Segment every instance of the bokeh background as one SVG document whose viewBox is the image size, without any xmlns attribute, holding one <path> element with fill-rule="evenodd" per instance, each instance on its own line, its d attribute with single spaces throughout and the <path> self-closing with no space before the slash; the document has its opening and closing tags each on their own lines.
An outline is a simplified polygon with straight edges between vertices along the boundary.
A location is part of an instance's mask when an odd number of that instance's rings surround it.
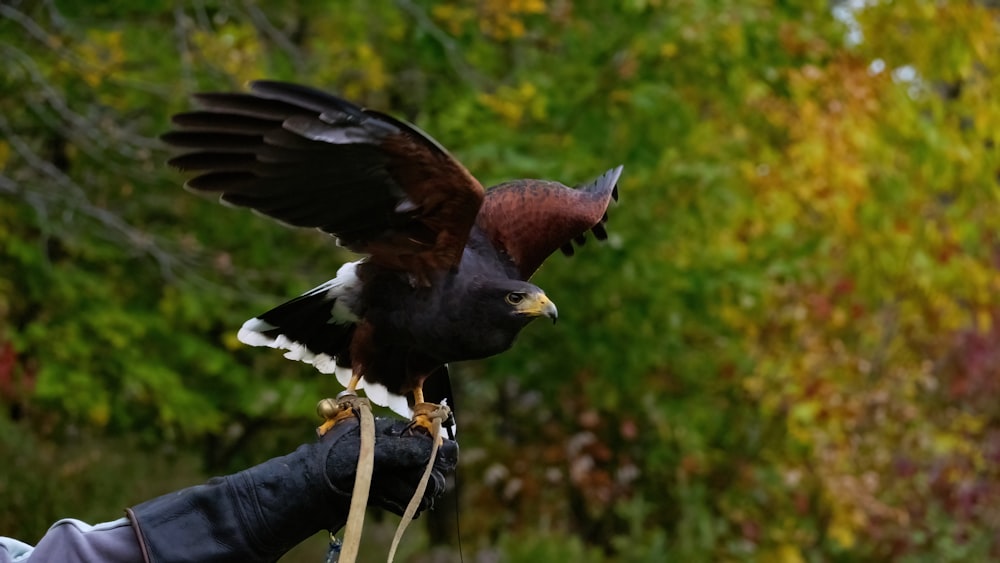
<svg viewBox="0 0 1000 563">
<path fill-rule="evenodd" d="M 404 543 L 403 561 L 458 561 L 459 532 L 465 561 L 754 561 L 787 563 L 833 561 L 982 562 L 1000 557 L 1000 6 L 997 1 L 562 0 L 148 1 L 4 0 L 0 13 L 0 533 L 35 542 L 58 517 L 114 520 L 126 505 L 282 454 L 311 437 L 316 399 L 338 392 L 336 383 L 272 350 L 241 347 L 234 334 L 244 320 L 331 277 L 346 255 L 321 233 L 293 230 L 183 191 L 157 138 L 194 91 L 242 89 L 254 77 L 308 83 L 411 120 L 443 142 L 486 186 L 515 177 L 551 178 L 574 185 L 624 163 L 620 204 L 611 210 L 609 242 L 591 242 L 572 258 L 555 255 L 534 279 L 560 306 L 561 323 L 532 325 L 507 355 L 455 368 L 463 457 L 456 492 L 419 521 Z M 372 514 L 364 560 L 382 560 L 395 518 Z M 318 536 L 284 560 L 319 561 L 325 541 Z"/>
</svg>

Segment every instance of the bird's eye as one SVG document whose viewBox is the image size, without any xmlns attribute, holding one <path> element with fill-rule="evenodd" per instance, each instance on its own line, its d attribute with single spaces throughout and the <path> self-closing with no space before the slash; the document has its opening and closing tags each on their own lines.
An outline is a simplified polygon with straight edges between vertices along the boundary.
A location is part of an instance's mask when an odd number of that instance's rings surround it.
<svg viewBox="0 0 1000 563">
<path fill-rule="evenodd" d="M 524 298 L 524 294 L 519 292 L 512 292 L 507 294 L 505 298 L 506 302 L 512 305 L 517 305 L 522 302 Z"/>
</svg>

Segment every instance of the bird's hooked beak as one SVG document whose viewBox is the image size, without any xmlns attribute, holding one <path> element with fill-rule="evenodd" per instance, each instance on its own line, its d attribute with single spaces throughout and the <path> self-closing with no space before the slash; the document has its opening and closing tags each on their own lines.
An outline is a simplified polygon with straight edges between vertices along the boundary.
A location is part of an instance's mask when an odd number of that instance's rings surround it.
<svg viewBox="0 0 1000 563">
<path fill-rule="evenodd" d="M 517 306 L 517 311 L 521 314 L 532 317 L 539 317 L 544 316 L 552 319 L 554 325 L 558 318 L 558 311 L 554 303 L 542 292 L 527 295 Z"/>
</svg>

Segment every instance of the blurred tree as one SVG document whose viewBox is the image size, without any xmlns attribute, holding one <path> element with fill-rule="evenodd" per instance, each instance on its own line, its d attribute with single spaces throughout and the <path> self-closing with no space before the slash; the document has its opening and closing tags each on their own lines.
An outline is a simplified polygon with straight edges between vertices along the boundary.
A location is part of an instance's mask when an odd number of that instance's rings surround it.
<svg viewBox="0 0 1000 563">
<path fill-rule="evenodd" d="M 583 182 L 618 162 L 626 164 L 621 205 L 611 211 L 609 244 L 588 246 L 571 259 L 553 258 L 537 279 L 559 305 L 564 324 L 529 329 L 511 353 L 462 368 L 457 376 L 463 449 L 461 521 L 466 547 L 503 560 L 768 561 L 844 560 L 967 561 L 1000 557 L 1000 354 L 1000 243 L 995 222 L 1000 213 L 999 13 L 996 3 L 904 0 L 890 3 L 637 0 L 617 2 L 376 0 L 365 2 L 102 2 L 95 5 L 49 0 L 0 3 L 0 111 L 0 396 L 29 439 L 0 442 L 1 454 L 53 459 L 45 444 L 74 441 L 80 431 L 197 451 L 208 470 L 231 469 L 292 447 L 318 398 L 336 387 L 276 354 L 241 348 L 233 335 L 243 319 L 330 276 L 343 257 L 320 234 L 291 231 L 183 193 L 155 138 L 192 91 L 239 88 L 248 78 L 269 77 L 310 83 L 413 120 L 452 150 L 486 185 L 521 175 Z M 34 508 L 31 498 L 0 487 L 0 503 L 12 507 L 2 533 L 38 535 L 40 522 L 17 517 Z M 2 480 L 55 479 L 55 469 Z"/>
</svg>

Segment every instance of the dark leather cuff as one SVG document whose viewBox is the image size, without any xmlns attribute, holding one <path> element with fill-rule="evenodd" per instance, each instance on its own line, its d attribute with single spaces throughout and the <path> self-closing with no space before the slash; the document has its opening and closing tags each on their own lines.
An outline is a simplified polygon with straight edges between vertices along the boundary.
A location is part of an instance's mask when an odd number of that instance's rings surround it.
<svg viewBox="0 0 1000 563">
<path fill-rule="evenodd" d="M 241 472 L 156 498 L 126 510 L 138 537 L 146 563 L 214 562 L 267 563 L 275 561 L 294 546 L 322 529 L 338 531 L 346 523 L 360 445 L 359 425 L 352 419 L 334 426 L 319 442 L 301 446 L 293 453 L 273 459 Z M 433 443 L 428 435 L 406 433 L 407 422 L 376 418 L 375 462 L 369 504 L 401 514 L 409 502 L 424 471 Z M 458 446 L 447 439 L 440 449 L 419 510 L 429 508 L 446 487 L 446 474 L 454 469 L 458 458 Z"/>
<path fill-rule="evenodd" d="M 288 455 L 275 458 L 241 472 L 153 499 L 125 511 L 136 529 L 146 563 L 214 562 L 225 563 L 271 563 L 306 538 L 322 529 L 340 529 L 346 520 L 349 494 L 341 494 L 331 487 L 326 471 L 327 457 L 336 453 L 340 457 L 357 459 L 357 424 L 346 423 L 331 430 L 322 442 L 304 445 Z"/>
</svg>

